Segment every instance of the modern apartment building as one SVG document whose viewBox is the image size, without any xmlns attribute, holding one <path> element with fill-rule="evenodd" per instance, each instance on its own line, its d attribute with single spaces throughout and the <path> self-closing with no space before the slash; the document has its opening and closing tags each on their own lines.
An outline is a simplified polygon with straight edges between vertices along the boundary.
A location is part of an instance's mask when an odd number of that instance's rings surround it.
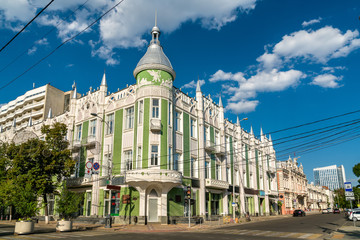
<svg viewBox="0 0 360 240">
<path fill-rule="evenodd" d="M 144 224 L 148 222 L 159 222 L 165 224 L 173 220 L 180 220 L 188 215 L 208 218 L 229 215 L 244 216 L 247 212 L 251 215 L 267 215 L 277 212 L 278 195 L 275 151 L 270 137 L 266 137 L 261 130 L 261 138 L 255 138 L 252 128 L 249 133 L 241 128 L 239 118 L 235 124 L 224 118 L 224 109 L 221 99 L 216 103 L 210 97 L 205 97 L 198 82 L 195 99 L 189 96 L 173 86 L 176 75 L 169 60 L 164 53 L 159 41 L 160 30 L 156 25 L 151 31 L 152 39 L 145 54 L 138 63 L 133 73 L 137 83 L 113 93 L 109 93 L 105 73 L 98 89 L 91 89 L 80 97 L 75 86 L 69 93 L 69 103 L 64 105 L 64 113 L 56 116 L 53 114 L 36 125 L 28 125 L 24 130 L 38 133 L 42 124 L 50 124 L 55 121 L 65 123 L 69 130 L 67 138 L 71 143 L 73 156 L 77 161 L 76 170 L 67 184 L 70 189 L 85 194 L 80 215 L 89 217 L 94 216 L 100 217 L 111 214 L 117 222 Z M 187 187 L 191 187 L 191 201 L 184 200 Z M 4 131 L 0 136 L 2 140 L 14 131 Z M 16 128 L 7 125 L 8 130 Z"/>
<path fill-rule="evenodd" d="M 344 188 L 344 182 L 346 182 L 346 180 L 345 171 L 343 165 L 337 167 L 337 165 L 331 165 L 331 166 L 316 168 L 313 169 L 315 185 L 320 186 L 326 186 L 331 190 L 339 189 L 340 188 Z"/>
</svg>

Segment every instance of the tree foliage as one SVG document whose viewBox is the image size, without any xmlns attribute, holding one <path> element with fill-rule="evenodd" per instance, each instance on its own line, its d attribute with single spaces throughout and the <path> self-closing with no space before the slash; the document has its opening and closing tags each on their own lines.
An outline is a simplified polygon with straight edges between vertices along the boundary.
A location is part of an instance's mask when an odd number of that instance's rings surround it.
<svg viewBox="0 0 360 240">
<path fill-rule="evenodd" d="M 75 214 L 79 209 L 80 203 L 82 199 L 83 196 L 78 193 L 74 192 L 68 190 L 65 185 L 61 192 L 61 193 L 57 202 L 56 209 L 56 210 L 59 214 L 61 218 L 68 219 L 70 219 L 74 213 Z"/>
<path fill-rule="evenodd" d="M 356 175 L 354 176 L 360 177 L 360 163 L 356 164 L 353 168 L 353 173 Z M 359 184 L 358 187 L 360 186 L 360 179 L 358 179 Z"/>
</svg>

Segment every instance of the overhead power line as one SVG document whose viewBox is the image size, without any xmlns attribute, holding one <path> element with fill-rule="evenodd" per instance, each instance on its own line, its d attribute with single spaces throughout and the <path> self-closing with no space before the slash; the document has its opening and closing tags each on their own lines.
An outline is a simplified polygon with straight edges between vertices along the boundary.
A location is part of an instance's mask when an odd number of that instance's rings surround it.
<svg viewBox="0 0 360 240">
<path fill-rule="evenodd" d="M 16 35 L 3 46 L 0 50 L 1 53 L 13 40 L 29 26 L 43 11 L 55 1 L 53 0 L 51 0 L 41 11 L 26 24 Z"/>
<path fill-rule="evenodd" d="M 123 2 L 126 0 L 122 0 L 109 9 L 99 17 L 95 20 L 93 22 L 78 33 L 73 36 L 69 38 L 64 41 L 54 49 L 47 55 L 42 58 L 39 60 L 34 64 L 27 69 L 22 73 L 8 82 L 2 86 L 1 85 L 0 90 L 4 89 L 5 88 L 18 79 L 24 75 L 39 64 L 43 61 L 50 56 L 60 48 L 67 43 L 71 41 L 86 31 L 94 25 L 99 21 L 106 15 L 111 11 L 114 9 Z"/>
</svg>

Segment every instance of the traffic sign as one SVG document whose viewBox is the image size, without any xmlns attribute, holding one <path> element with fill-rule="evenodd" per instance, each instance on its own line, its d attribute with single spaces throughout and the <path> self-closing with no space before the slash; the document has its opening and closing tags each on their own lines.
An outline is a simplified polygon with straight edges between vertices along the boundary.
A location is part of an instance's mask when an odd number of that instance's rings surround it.
<svg viewBox="0 0 360 240">
<path fill-rule="evenodd" d="M 236 203 L 234 202 L 232 202 L 232 206 L 235 207 L 236 205 Z"/>
<path fill-rule="evenodd" d="M 350 200 L 354 201 L 355 199 L 355 197 L 346 197 L 346 201 L 352 201 Z"/>
<path fill-rule="evenodd" d="M 346 182 L 344 183 L 345 191 L 347 191 L 352 192 L 353 190 L 352 191 L 352 186 L 351 182 Z"/>
<path fill-rule="evenodd" d="M 345 191 L 345 196 L 348 197 L 354 197 L 354 192 L 348 192 L 350 191 L 346 192 Z"/>
<path fill-rule="evenodd" d="M 86 168 L 88 169 L 92 169 L 93 165 L 94 164 L 90 161 L 89 160 L 86 164 Z"/>
<path fill-rule="evenodd" d="M 100 166 L 98 162 L 97 162 L 93 164 L 93 167 L 95 171 L 99 170 Z"/>
</svg>

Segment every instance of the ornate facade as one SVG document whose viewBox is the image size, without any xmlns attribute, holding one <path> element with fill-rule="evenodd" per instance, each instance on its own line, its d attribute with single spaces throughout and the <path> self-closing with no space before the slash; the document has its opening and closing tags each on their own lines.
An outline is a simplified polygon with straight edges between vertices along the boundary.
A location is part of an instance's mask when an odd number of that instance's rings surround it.
<svg viewBox="0 0 360 240">
<path fill-rule="evenodd" d="M 104 73 L 99 89 L 90 89 L 85 95 L 79 95 L 75 85 L 70 93 L 71 97 L 67 110 L 56 116 L 52 116 L 36 125 L 30 125 L 22 130 L 39 132 L 40 126 L 58 121 L 66 123 L 69 130 L 68 135 L 76 165 L 76 170 L 71 178 L 66 180 L 69 188 L 85 194 L 80 215 L 101 217 L 110 214 L 115 217 L 115 222 L 137 223 L 158 222 L 165 224 L 174 219 L 180 220 L 188 215 L 208 218 L 229 215 L 235 211 L 237 216 L 244 216 L 247 212 L 251 215 L 267 215 L 277 212 L 277 203 L 278 199 L 275 152 L 271 140 L 261 132 L 260 140 L 255 137 L 251 128 L 250 134 L 241 128 L 240 121 L 233 123 L 224 118 L 224 108 L 220 98 L 217 104 L 209 97 L 204 96 L 198 83 L 194 99 L 173 86 L 176 75 L 169 60 L 164 53 L 159 41 L 160 30 L 156 25 L 152 30 L 152 39 L 147 51 L 134 69 L 135 84 L 113 93 L 108 93 L 107 80 Z M 11 139 L 10 135 L 16 131 L 15 127 L 1 133 L 1 139 Z M 191 186 L 191 201 L 185 201 L 185 190 Z"/>
</svg>

